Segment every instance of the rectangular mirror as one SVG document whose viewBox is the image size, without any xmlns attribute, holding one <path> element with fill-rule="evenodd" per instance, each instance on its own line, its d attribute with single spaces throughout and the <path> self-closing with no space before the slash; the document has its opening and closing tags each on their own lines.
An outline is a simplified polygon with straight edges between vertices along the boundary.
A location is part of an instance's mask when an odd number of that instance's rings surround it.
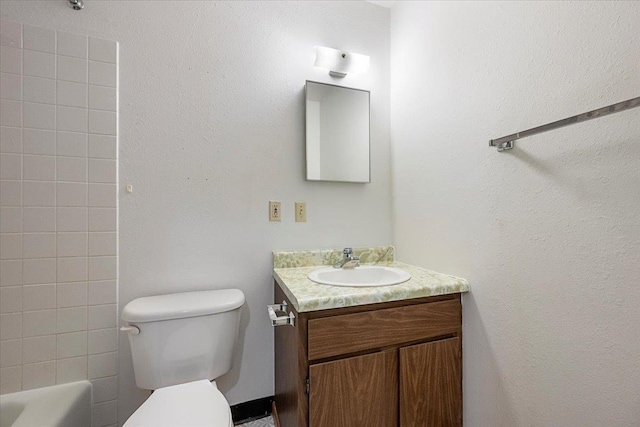
<svg viewBox="0 0 640 427">
<path fill-rule="evenodd" d="M 309 81 L 306 81 L 306 164 L 307 180 L 316 181 L 331 181 L 365 183 L 370 182 L 370 92 L 362 90 Z"/>
</svg>

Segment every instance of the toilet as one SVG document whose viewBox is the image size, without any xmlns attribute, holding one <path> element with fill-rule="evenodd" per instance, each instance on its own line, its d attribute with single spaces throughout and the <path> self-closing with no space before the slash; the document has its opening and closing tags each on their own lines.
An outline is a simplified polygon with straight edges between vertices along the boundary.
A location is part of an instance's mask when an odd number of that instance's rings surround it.
<svg viewBox="0 0 640 427">
<path fill-rule="evenodd" d="M 153 390 L 152 394 L 125 423 L 123 427 L 234 427 L 229 404 L 218 388 L 214 380 L 229 371 L 232 365 L 232 357 L 238 333 L 240 309 L 246 300 L 242 291 L 234 289 L 179 293 L 140 298 L 126 304 L 121 318 L 129 324 L 120 329 L 128 333 L 134 368 L 136 384 L 141 389 Z"/>
</svg>

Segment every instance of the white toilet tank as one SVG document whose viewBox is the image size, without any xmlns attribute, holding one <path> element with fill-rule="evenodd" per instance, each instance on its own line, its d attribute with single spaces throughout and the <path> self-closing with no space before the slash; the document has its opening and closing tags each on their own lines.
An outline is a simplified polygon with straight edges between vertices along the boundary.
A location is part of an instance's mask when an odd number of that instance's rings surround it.
<svg viewBox="0 0 640 427">
<path fill-rule="evenodd" d="M 212 380 L 231 370 L 233 353 L 239 328 L 240 308 L 245 302 L 244 294 L 238 289 L 219 290 L 181 293 L 139 298 L 127 304 L 122 313 L 122 319 L 140 330 L 137 334 L 135 328 L 130 329 L 129 336 L 136 382 L 139 388 L 153 390 L 169 386 L 205 379 Z"/>
</svg>

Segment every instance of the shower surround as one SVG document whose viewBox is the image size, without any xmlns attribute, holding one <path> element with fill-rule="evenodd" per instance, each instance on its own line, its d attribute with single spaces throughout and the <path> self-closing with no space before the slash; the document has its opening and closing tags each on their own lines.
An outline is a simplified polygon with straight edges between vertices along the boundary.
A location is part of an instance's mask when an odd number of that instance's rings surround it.
<svg viewBox="0 0 640 427">
<path fill-rule="evenodd" d="M 0 390 L 2 394 L 88 379 L 93 383 L 92 427 L 117 425 L 117 224 L 118 46 L 116 42 L 2 20 L 0 26 L 0 126 Z"/>
</svg>

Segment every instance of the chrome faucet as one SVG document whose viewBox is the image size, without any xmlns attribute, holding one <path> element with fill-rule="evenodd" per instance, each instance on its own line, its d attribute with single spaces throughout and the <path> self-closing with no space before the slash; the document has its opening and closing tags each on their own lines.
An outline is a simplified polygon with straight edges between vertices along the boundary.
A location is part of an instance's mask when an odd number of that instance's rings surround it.
<svg viewBox="0 0 640 427">
<path fill-rule="evenodd" d="M 353 255 L 353 248 L 344 248 L 343 253 L 343 258 L 341 262 L 334 264 L 333 268 L 344 268 L 349 269 L 358 267 L 360 264 L 360 260 L 358 256 Z"/>
</svg>

